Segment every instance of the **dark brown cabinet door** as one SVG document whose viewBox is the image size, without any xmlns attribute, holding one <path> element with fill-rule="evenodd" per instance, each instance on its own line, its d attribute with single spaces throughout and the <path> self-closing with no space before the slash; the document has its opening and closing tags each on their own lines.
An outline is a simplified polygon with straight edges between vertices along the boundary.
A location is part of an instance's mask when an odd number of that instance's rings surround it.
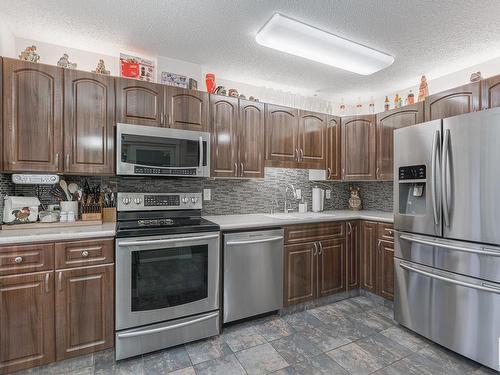
<svg viewBox="0 0 500 375">
<path fill-rule="evenodd" d="M 302 244 L 285 246 L 284 273 L 284 305 L 286 306 L 311 300 L 315 298 L 316 282 L 317 257 L 315 255 L 315 248 L 314 243 L 304 243 Z"/>
<path fill-rule="evenodd" d="M 164 96 L 165 86 L 158 84 L 122 78 L 116 78 L 116 110 L 117 122 L 149 126 L 164 126 L 165 121 Z"/>
<path fill-rule="evenodd" d="M 56 314 L 56 359 L 60 360 L 112 347 L 114 338 L 114 278 L 113 265 L 77 268 L 57 272 L 57 288 L 55 300 Z"/>
<path fill-rule="evenodd" d="M 360 277 L 361 287 L 371 292 L 376 293 L 377 291 L 377 223 L 375 222 L 363 221 L 361 227 L 361 249 L 360 260 L 361 264 L 360 271 Z"/>
<path fill-rule="evenodd" d="M 113 78 L 105 75 L 101 75 L 72 70 L 65 70 L 64 75 L 65 86 L 64 95 L 64 106 L 65 110 L 64 123 L 64 142 L 65 154 L 64 169 L 66 173 L 97 174 L 113 174 L 114 168 L 115 90 Z"/>
<path fill-rule="evenodd" d="M 298 167 L 298 155 L 299 151 L 298 140 L 298 131 L 299 127 L 298 110 L 296 109 L 267 104 L 266 107 L 266 118 L 265 122 L 266 126 L 266 158 L 271 166 L 282 167 Z"/>
<path fill-rule="evenodd" d="M 345 248 L 345 239 L 332 239 L 318 242 L 318 267 L 317 278 L 318 290 L 317 297 L 327 296 L 328 295 L 341 292 L 346 290 L 346 278 L 345 257 L 346 253 Z"/>
<path fill-rule="evenodd" d="M 239 155 L 239 169 L 241 177 L 254 178 L 264 178 L 264 135 L 265 131 L 264 114 L 264 104 L 240 100 L 239 105 L 239 139 L 238 141 L 239 147 L 238 151 Z"/>
<path fill-rule="evenodd" d="M 490 77 L 486 79 L 481 82 L 482 90 L 482 95 L 481 100 L 483 109 L 498 107 L 500 107 L 500 75 Z"/>
<path fill-rule="evenodd" d="M 167 117 L 166 126 L 173 128 L 196 131 L 208 131 L 209 115 L 209 98 L 207 93 L 205 92 L 174 87 L 165 87 L 166 91 L 166 113 Z"/>
<path fill-rule="evenodd" d="M 210 95 L 211 131 L 211 177 L 237 177 L 239 173 L 238 156 L 238 98 Z"/>
<path fill-rule="evenodd" d="M 385 240 L 378 240 L 378 288 L 377 293 L 383 297 L 388 299 L 393 300 L 394 296 L 394 242 Z"/>
<path fill-rule="evenodd" d="M 58 172 L 62 171 L 63 134 L 63 110 L 62 97 L 63 69 L 51 66 L 10 59 L 3 59 L 3 107 L 4 123 L 3 134 L 4 156 L 4 170 L 9 171 L 27 171 Z"/>
<path fill-rule="evenodd" d="M 5 374 L 27 368 L 34 367 L 51 362 L 55 359 L 54 316 L 54 272 L 45 272 L 0 277 L 0 374 Z"/>
<path fill-rule="evenodd" d="M 341 131 L 342 137 L 342 147 L 343 151 L 342 166 L 343 180 L 368 180 L 375 179 L 376 165 L 376 130 L 375 115 L 363 115 L 361 116 L 354 116 L 344 117 L 341 119 L 342 127 Z"/>
<path fill-rule="evenodd" d="M 325 134 L 327 119 L 327 115 L 311 112 L 301 110 L 299 113 L 299 130 L 298 134 L 299 162 L 302 168 L 325 169 L 326 155 L 326 143 Z"/>
<path fill-rule="evenodd" d="M 360 221 L 349 221 L 345 224 L 347 225 L 346 248 L 346 278 L 347 280 L 346 285 L 348 290 L 355 289 L 359 288 L 359 284 L 360 274 L 359 270 L 360 266 Z"/>
<path fill-rule="evenodd" d="M 423 121 L 423 101 L 397 109 L 380 113 L 376 115 L 376 131 L 377 147 L 376 170 L 376 178 L 379 180 L 393 180 L 393 134 L 394 130 L 408 126 L 414 125 Z"/>
<path fill-rule="evenodd" d="M 326 147 L 326 154 L 327 156 L 326 161 L 327 179 L 332 180 L 341 180 L 341 121 L 340 117 L 334 116 L 328 116 L 327 120 L 326 139 L 327 146 Z"/>
<path fill-rule="evenodd" d="M 474 82 L 435 94 L 428 96 L 425 100 L 425 120 L 427 121 L 446 118 L 466 113 L 477 111 L 480 109 L 480 82 Z"/>
</svg>

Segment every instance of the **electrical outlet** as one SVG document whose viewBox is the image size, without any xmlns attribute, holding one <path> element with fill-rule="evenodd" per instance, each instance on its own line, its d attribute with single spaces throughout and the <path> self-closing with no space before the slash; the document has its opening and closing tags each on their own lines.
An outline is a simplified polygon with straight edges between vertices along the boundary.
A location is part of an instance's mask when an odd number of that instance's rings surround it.
<svg viewBox="0 0 500 375">
<path fill-rule="evenodd" d="M 296 189 L 296 196 L 299 201 L 302 197 L 301 190 L 302 189 Z"/>
<path fill-rule="evenodd" d="M 206 201 L 210 201 L 211 199 L 211 189 L 203 189 L 203 200 Z"/>
<path fill-rule="evenodd" d="M 326 190 L 326 199 L 330 199 L 331 197 L 331 190 Z"/>
</svg>

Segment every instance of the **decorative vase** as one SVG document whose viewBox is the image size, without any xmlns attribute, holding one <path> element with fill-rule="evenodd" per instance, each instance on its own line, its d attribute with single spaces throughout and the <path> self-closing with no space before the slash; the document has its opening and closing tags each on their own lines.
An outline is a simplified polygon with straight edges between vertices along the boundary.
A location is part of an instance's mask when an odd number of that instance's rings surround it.
<svg viewBox="0 0 500 375">
<path fill-rule="evenodd" d="M 356 211 L 361 210 L 362 206 L 362 202 L 360 197 L 359 194 L 359 188 L 357 187 L 350 187 L 351 196 L 350 197 L 348 202 L 349 208 L 350 209 Z"/>
</svg>

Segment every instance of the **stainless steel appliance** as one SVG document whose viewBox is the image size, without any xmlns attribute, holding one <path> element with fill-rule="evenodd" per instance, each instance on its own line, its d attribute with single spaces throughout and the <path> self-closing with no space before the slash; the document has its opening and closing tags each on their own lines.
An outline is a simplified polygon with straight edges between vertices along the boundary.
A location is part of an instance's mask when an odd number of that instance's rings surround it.
<svg viewBox="0 0 500 375">
<path fill-rule="evenodd" d="M 233 233 L 224 235 L 224 307 L 223 319 L 225 323 L 272 311 L 281 309 L 283 305 L 283 229 Z"/>
<path fill-rule="evenodd" d="M 116 251 L 116 351 L 116 360 L 219 334 L 220 321 L 219 310 L 220 251 L 219 226 L 201 218 L 201 194 L 154 194 L 118 193 L 118 213 Z"/>
<path fill-rule="evenodd" d="M 395 317 L 398 322 L 440 344 L 496 370 L 500 370 L 500 220 L 500 175 L 498 165 L 500 158 L 500 109 L 497 108 L 426 123 L 396 130 L 394 139 L 395 151 L 395 248 Z"/>
<path fill-rule="evenodd" d="M 116 173 L 120 175 L 134 175 L 198 177 L 210 177 L 210 135 L 206 132 L 199 132 L 176 129 L 134 125 L 118 123 L 117 127 L 116 160 L 117 164 Z"/>
</svg>

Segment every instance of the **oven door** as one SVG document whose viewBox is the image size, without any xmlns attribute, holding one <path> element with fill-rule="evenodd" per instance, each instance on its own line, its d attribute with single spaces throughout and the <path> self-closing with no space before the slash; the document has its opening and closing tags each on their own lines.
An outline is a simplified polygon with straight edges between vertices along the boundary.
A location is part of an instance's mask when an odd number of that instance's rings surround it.
<svg viewBox="0 0 500 375">
<path fill-rule="evenodd" d="M 117 153 L 116 158 L 118 175 L 140 175 L 210 177 L 210 138 L 209 133 L 166 128 L 162 128 L 125 124 L 117 124 Z"/>
<path fill-rule="evenodd" d="M 220 245 L 218 232 L 207 232 L 202 234 L 184 234 L 167 236 L 142 237 L 118 239 L 116 243 L 116 330 L 164 321 L 215 310 L 219 308 L 219 277 Z"/>
</svg>

